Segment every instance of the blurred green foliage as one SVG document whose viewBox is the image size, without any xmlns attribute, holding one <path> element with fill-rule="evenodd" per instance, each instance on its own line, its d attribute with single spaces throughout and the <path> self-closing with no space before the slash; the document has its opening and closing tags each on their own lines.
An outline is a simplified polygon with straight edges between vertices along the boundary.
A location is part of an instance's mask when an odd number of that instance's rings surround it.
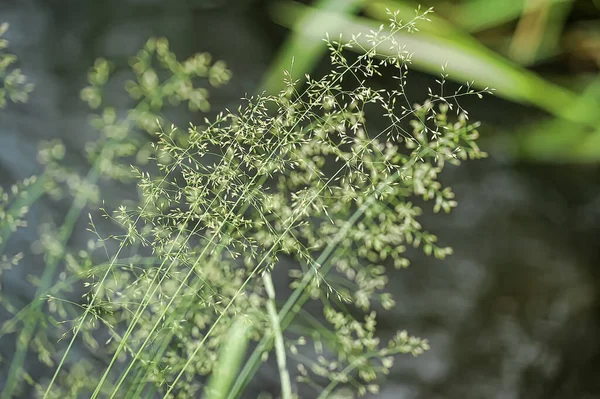
<svg viewBox="0 0 600 399">
<path fill-rule="evenodd" d="M 594 162 L 600 160 L 600 97 L 597 74 L 600 63 L 600 7 L 597 2 L 566 0 L 458 0 L 450 1 L 428 0 L 420 4 L 435 7 L 436 12 L 429 23 L 421 22 L 413 32 L 397 34 L 397 40 L 405 45 L 407 51 L 414 52 L 413 67 L 438 76 L 443 64 L 449 78 L 460 83 L 473 80 L 476 88 L 492 87 L 500 97 L 515 103 L 536 107 L 548 114 L 547 118 L 521 127 L 516 137 L 515 155 L 528 159 L 557 162 Z M 294 77 L 300 78 L 313 69 L 324 54 L 326 48 L 321 42 L 325 31 L 335 38 L 340 33 L 348 38 L 354 35 L 364 37 L 387 21 L 386 9 L 398 10 L 403 19 L 407 20 L 413 17 L 418 4 L 408 0 L 354 0 L 350 1 L 320 0 L 309 6 L 290 0 L 283 0 L 272 3 L 270 10 L 272 20 L 292 31 L 263 82 L 262 88 L 271 92 L 280 90 L 280 71 L 292 68 Z M 566 63 L 567 73 L 537 74 L 533 69 L 548 63 L 560 64 L 562 70 Z M 577 23 L 567 22 L 575 12 L 586 16 L 575 18 Z M 294 62 L 289 54 L 295 54 Z"/>
<path fill-rule="evenodd" d="M 26 77 L 22 74 L 20 68 L 10 68 L 17 60 L 16 56 L 5 51 L 8 46 L 8 41 L 3 37 L 9 27 L 9 23 L 2 23 L 0 26 L 0 108 L 4 107 L 8 100 L 15 103 L 19 102 L 23 103 L 27 101 L 29 93 L 33 90 L 33 84 L 27 81 Z"/>
</svg>

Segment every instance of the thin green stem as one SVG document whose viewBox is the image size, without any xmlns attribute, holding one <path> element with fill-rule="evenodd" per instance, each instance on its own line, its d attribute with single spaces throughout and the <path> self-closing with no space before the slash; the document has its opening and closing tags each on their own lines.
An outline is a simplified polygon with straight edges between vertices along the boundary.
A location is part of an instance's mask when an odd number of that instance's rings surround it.
<svg viewBox="0 0 600 399">
<path fill-rule="evenodd" d="M 274 338 L 277 362 L 278 366 L 282 395 L 282 399 L 292 399 L 292 393 L 290 377 L 287 369 L 285 347 L 282 332 L 276 307 L 275 295 L 275 291 L 270 272 L 264 272 L 262 277 L 266 292 L 269 299 L 267 303 L 267 311 L 269 315 Z"/>
</svg>

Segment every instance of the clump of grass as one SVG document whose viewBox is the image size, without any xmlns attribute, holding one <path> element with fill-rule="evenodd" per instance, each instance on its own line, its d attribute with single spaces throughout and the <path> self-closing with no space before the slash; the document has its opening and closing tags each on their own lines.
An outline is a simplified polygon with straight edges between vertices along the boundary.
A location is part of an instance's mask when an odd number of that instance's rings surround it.
<svg viewBox="0 0 600 399">
<path fill-rule="evenodd" d="M 398 353 L 417 355 L 428 349 L 428 342 L 400 330 L 389 340 L 382 343 L 376 329 L 378 314 L 396 306 L 392 296 L 386 289 L 388 268 L 408 267 L 407 246 L 421 247 L 425 253 L 443 259 L 452 249 L 438 245 L 436 236 L 423 228 L 418 220 L 422 210 L 411 201 L 416 195 L 433 202 L 434 211 L 450 211 L 456 204 L 452 191 L 437 180 L 445 165 L 486 156 L 476 145 L 477 123 L 470 123 L 458 100 L 465 95 L 482 95 L 469 87 L 450 94 L 444 93 L 445 73 L 440 81 L 440 95 L 429 89 L 422 105 L 410 101 L 405 90 L 411 56 L 393 37 L 400 30 L 414 30 L 418 21 L 426 20 L 429 9 L 404 24 L 391 12 L 389 26 L 370 33 L 365 48 L 363 38 L 327 39 L 332 71 L 319 78 L 307 76 L 302 92 L 292 70 L 286 73 L 285 90 L 275 95 L 261 94 L 245 98 L 241 106 L 186 128 L 170 124 L 159 112 L 165 102 L 188 101 L 193 109 L 207 110 L 205 91 L 194 88 L 181 74 L 198 73 L 216 84 L 226 81 L 230 75 L 220 62 L 210 67 L 204 54 L 180 65 L 162 41 L 151 40 L 132 64 L 137 80 L 126 87 L 138 103 L 126 119 L 122 120 L 108 107 L 93 123 L 103 132 L 101 142 L 89 148 L 98 176 L 136 179 L 142 202 L 103 207 L 104 217 L 120 225 L 124 233 L 103 238 L 90 217 L 90 230 L 98 237 L 82 255 L 61 250 L 56 259 L 66 259 L 70 274 L 83 279 L 88 290 L 82 305 L 60 299 L 58 294 L 44 292 L 57 313 L 64 316 L 79 308 L 79 314 L 60 325 L 68 327 L 66 350 L 56 363 L 52 380 L 35 384 L 43 398 L 84 395 L 91 398 L 196 397 L 203 391 L 208 398 L 238 398 L 273 349 L 278 367 L 282 398 L 293 398 L 298 382 L 314 386 L 320 398 L 330 397 L 341 384 L 361 394 L 378 392 L 378 379 L 389 372 Z M 100 60 L 90 74 L 90 85 L 81 95 L 94 108 L 102 106 L 101 88 L 108 79 L 110 63 Z M 94 365 L 71 362 L 79 338 L 92 350 L 109 354 Z M 119 159 L 136 156 L 140 151 L 153 162 L 125 169 Z M 272 275 L 289 275 L 291 293 L 276 292 Z M 132 140 L 133 125 L 153 136 L 150 148 Z M 154 54 L 172 77 L 160 84 L 151 59 Z M 398 85 L 389 89 L 377 88 L 377 76 L 393 75 Z M 321 303 L 322 315 L 303 310 L 309 301 Z M 92 260 L 91 251 L 103 251 L 107 261 L 100 264 Z M 386 120 L 385 128 L 376 127 L 366 115 Z M 245 352 L 248 339 L 257 343 L 250 355 Z M 349 58 L 348 50 L 358 51 L 359 56 Z M 212 374 L 207 390 L 203 381 Z"/>
<path fill-rule="evenodd" d="M 106 104 L 103 92 L 114 66 L 105 59 L 98 59 L 88 74 L 90 85 L 82 91 L 81 96 L 98 113 L 91 118 L 91 123 L 98 131 L 98 137 L 86 145 L 90 167 L 86 174 L 64 163 L 66 148 L 59 139 L 41 143 L 38 159 L 45 169 L 42 174 L 14 185 L 9 192 L 0 191 L 0 239 L 1 271 L 15 266 L 25 255 L 30 261 L 35 254 L 43 256 L 44 267 L 41 276 L 26 276 L 37 290 L 31 303 L 23 305 L 21 300 L 2 296 L 0 304 L 10 315 L 0 327 L 0 339 L 7 341 L 13 333 L 16 338 L 15 352 L 11 359 L 0 359 L 2 366 L 8 368 L 6 382 L 1 388 L 1 398 L 7 398 L 27 394 L 23 382 L 42 388 L 30 374 L 31 368 L 55 369 L 59 351 L 55 341 L 68 330 L 63 320 L 77 317 L 81 310 L 77 288 L 82 289 L 82 281 L 88 278 L 90 268 L 102 268 L 94 254 L 100 245 L 92 235 L 86 247 L 73 247 L 68 244 L 84 211 L 96 209 L 103 203 L 100 182 L 104 180 L 131 182 L 134 176 L 129 165 L 133 162 L 140 165 L 147 163 L 149 150 L 148 131 L 154 131 L 157 121 L 163 122 L 165 109 L 168 105 L 187 104 L 190 110 L 206 110 L 209 105 L 207 87 L 198 87 L 198 77 L 215 86 L 226 83 L 230 74 L 222 62 L 213 62 L 208 54 L 198 54 L 182 62 L 177 61 L 165 38 L 148 40 L 143 49 L 131 60 L 133 75 L 125 87 L 132 99 L 132 106 L 127 115 L 118 115 L 114 108 Z M 24 227 L 29 206 L 41 198 L 70 204 L 64 220 L 39 220 L 40 237 L 32 246 L 34 254 L 11 253 L 8 243 L 16 228 Z M 0 53 L 0 80 L 4 88 L 0 90 L 3 106 L 5 97 L 15 102 L 24 102 L 33 87 L 18 70 L 8 68 L 17 59 L 11 54 Z M 71 365 L 65 384 L 68 397 L 74 397 L 86 387 L 86 378 L 80 378 L 94 370 L 93 362 L 78 361 Z M 98 348 L 97 337 L 85 334 L 86 345 L 94 351 Z M 151 257 L 136 257 L 135 261 L 139 266 L 156 261 Z M 41 364 L 35 365 L 26 357 L 30 350 L 36 353 Z M 168 78 L 160 82 L 157 76 L 168 74 Z M 0 43 L 3 49 L 8 43 L 3 40 Z M 1 34 L 6 30 L 7 25 L 2 25 Z"/>
</svg>

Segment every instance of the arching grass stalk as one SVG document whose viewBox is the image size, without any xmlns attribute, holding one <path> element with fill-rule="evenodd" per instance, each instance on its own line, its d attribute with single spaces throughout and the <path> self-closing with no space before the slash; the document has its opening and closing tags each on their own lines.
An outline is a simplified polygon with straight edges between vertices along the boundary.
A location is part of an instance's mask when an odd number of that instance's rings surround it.
<svg viewBox="0 0 600 399">
<path fill-rule="evenodd" d="M 115 388 L 111 397 L 115 397 L 118 390 L 124 381 L 132 367 L 147 344 L 158 327 L 160 321 L 169 309 L 172 304 L 183 287 L 183 283 L 179 285 L 179 286 L 166 307 L 162 315 L 157 320 L 153 327 L 148 334 L 146 339 L 130 363 L 127 369 L 121 375 L 121 377 Z M 192 266 L 189 273 L 182 281 L 186 281 L 194 271 L 208 249 L 209 249 L 210 245 L 217 234 L 215 233 L 203 251 L 197 258 L 196 262 Z M 261 176 L 257 173 L 248 184 L 248 187 L 252 187 L 254 180 L 260 176 L 260 180 L 257 185 L 253 190 L 258 191 L 266 181 L 268 177 L 267 175 Z M 309 105 L 306 110 L 304 115 L 297 120 L 295 125 L 294 125 L 287 130 L 288 134 L 292 132 L 298 123 L 305 118 L 311 108 Z M 248 192 L 238 198 L 238 201 L 232 207 L 231 213 L 239 203 L 246 195 L 249 198 L 253 197 L 253 193 Z M 265 161 L 268 162 L 279 150 L 276 146 Z M 225 220 L 217 229 L 218 233 L 225 226 L 226 217 Z M 246 203 L 240 212 L 243 213 L 248 207 L 250 203 Z M 137 393 L 142 389 L 143 385 L 139 384 Z M 130 327 L 131 327 L 139 320 L 138 316 Z M 171 335 L 169 334 L 165 340 L 166 341 L 170 340 Z M 259 264 L 260 268 L 264 262 L 264 258 Z M 219 253 L 217 251 L 214 256 L 217 257 Z M 300 97 L 295 100 L 300 102 Z M 229 307 L 229 305 L 223 313 L 224 314 Z M 210 333 L 210 332 L 206 334 L 206 338 Z M 166 349 L 166 344 L 162 346 Z M 333 85 L 335 81 L 330 83 Z M 159 285 L 154 289 L 156 290 Z M 168 269 L 166 275 L 170 269 Z M 96 395 L 98 391 L 96 390 Z M 113 359 L 116 357 L 116 354 Z M 254 276 L 253 272 L 252 276 Z"/>
<path fill-rule="evenodd" d="M 281 234 L 241 286 L 211 327 L 200 343 L 192 353 L 165 395 L 166 398 L 171 392 L 195 356 L 215 327 L 223 317 L 245 287 L 250 281 L 261 267 L 276 246 L 286 235 L 297 220 L 303 213 L 304 209 L 300 209 L 295 215 L 289 216 L 293 219 L 288 223 L 283 223 L 289 227 Z M 394 183 L 398 178 L 401 173 L 398 172 L 390 177 L 375 190 L 366 202 L 352 217 L 340 233 L 345 233 L 373 202 L 381 196 L 383 189 Z M 315 269 L 310 269 L 310 274 L 305 275 L 302 288 L 297 289 L 286 305 L 292 307 L 297 296 L 301 294 L 314 276 L 312 274 Z M 422 150 L 419 146 L 415 151 L 415 155 L 412 160 L 402 167 L 405 168 L 412 166 L 417 160 L 420 160 L 431 151 L 436 151 L 428 147 Z M 333 245 L 328 246 L 319 259 L 315 263 L 321 266 L 320 260 L 324 262 L 345 234 L 338 234 L 337 241 L 335 239 Z M 331 182 L 335 181 L 342 169 L 339 169 L 329 180 L 315 195 L 312 199 L 306 201 L 305 208 L 309 207 L 319 194 L 328 187 Z M 371 144 L 380 136 L 386 132 L 382 131 L 378 136 L 371 140 Z M 287 315 L 283 310 L 280 314 Z M 354 153 L 353 158 L 359 155 Z"/>
<path fill-rule="evenodd" d="M 395 28 L 402 29 L 406 27 L 411 25 L 413 21 L 411 21 L 405 25 L 399 26 L 398 26 Z M 160 355 L 162 351 L 160 351 L 157 353 L 157 357 L 155 357 L 155 359 L 160 357 Z M 347 71 L 351 71 L 351 66 L 350 66 L 345 70 Z M 141 388 L 138 387 L 138 390 L 135 392 L 139 393 Z M 381 43 L 383 40 L 378 43 L 377 44 L 377 45 Z M 163 345 L 163 348 L 167 347 L 165 346 L 167 345 Z M 137 394 L 133 394 L 133 397 L 137 396 L 135 395 Z M 130 397 L 130 395 L 127 396 Z"/>
<path fill-rule="evenodd" d="M 307 200 L 304 206 L 290 216 L 284 225 L 287 225 L 286 229 L 276 240 L 268 251 L 258 263 L 230 301 L 215 321 L 209 330 L 197 346 L 188 359 L 186 363 L 175 379 L 166 393 L 165 398 L 169 395 L 189 365 L 204 343 L 218 324 L 249 282 L 251 281 L 258 271 L 262 269 L 264 264 L 277 246 L 290 231 L 291 228 L 303 214 L 306 208 L 310 206 L 317 197 L 320 194 L 328 187 L 330 183 L 336 180 L 343 169 L 342 167 L 328 180 L 326 184 L 317 191 L 311 199 Z M 374 191 L 373 195 L 368 198 L 374 201 L 382 194 L 383 189 L 389 187 L 387 181 Z M 397 173 L 388 178 L 395 182 Z M 420 156 L 414 158 L 411 165 L 421 158 Z M 375 141 L 378 136 L 384 134 L 382 131 L 377 137 L 371 140 L 371 142 Z M 348 230 L 353 224 L 347 224 Z M 359 157 L 356 152 L 352 157 Z M 421 148 L 417 148 L 417 154 Z M 331 251 L 336 247 L 334 246 Z M 426 150 L 430 150 L 428 147 Z"/>
<path fill-rule="evenodd" d="M 196 353 L 199 347 L 203 344 L 206 339 L 210 334 L 212 331 L 212 327 L 204 338 L 201 343 L 196 350 L 195 354 Z M 225 311 L 229 308 L 235 299 L 235 297 L 228 305 L 228 306 Z M 263 265 L 262 264 L 266 258 L 263 258 L 259 264 L 259 265 Z M 215 324 L 217 323 L 225 312 L 223 312 L 221 316 L 218 318 L 216 323 Z M 248 278 L 244 284 L 244 287 L 249 280 L 249 279 Z M 293 218 L 292 224 L 297 219 L 296 217 L 294 220 Z M 184 371 L 186 366 L 187 368 L 187 364 L 189 364 L 189 360 L 185 367 L 184 365 Z M 254 273 L 252 273 L 250 278 L 254 276 Z M 283 235 L 284 235 L 290 231 L 286 231 Z M 189 359 L 193 358 L 194 355 L 191 355 L 193 356 Z M 238 295 L 240 291 L 238 289 Z M 172 385 L 171 390 L 172 388 L 175 385 Z M 179 375 L 180 378 L 181 374 L 181 372 Z M 306 205 L 308 206 L 309 204 L 307 203 Z M 139 387 L 138 385 L 138 389 L 140 389 Z M 327 186 L 327 185 L 328 184 L 324 185 Z M 300 211 L 299 213 L 301 213 Z M 172 301 L 171 302 L 172 304 Z M 214 325 L 213 326 L 214 328 Z"/>
<path fill-rule="evenodd" d="M 345 250 L 357 244 L 360 256 L 380 265 L 353 264 L 354 269 L 343 270 L 343 261 L 335 267 L 358 287 L 351 295 L 364 310 L 369 309 L 369 303 L 361 300 L 383 289 L 386 281 L 379 277 L 382 259 L 391 253 L 395 265 L 405 265 L 401 243 L 405 240 L 417 246 L 423 239 L 425 252 L 443 256 L 448 251 L 433 245 L 436 237 L 424 232 L 414 218 L 421 211 L 403 200 L 413 194 L 436 199 L 436 207 L 452 208 L 451 191 L 443 191 L 435 179 L 445 160 L 450 160 L 463 142 L 470 146 L 470 138 L 459 135 L 451 127 L 445 135 L 445 109 L 438 116 L 430 100 L 427 106 L 415 109 L 409 104 L 400 117 L 395 116 L 395 101 L 405 102 L 402 79 L 400 91 L 373 90 L 363 82 L 379 72 L 375 63 L 376 47 L 388 38 L 374 32 L 371 39 L 373 46 L 351 66 L 341 54 L 344 44 L 328 41 L 335 71 L 318 81 L 309 80 L 305 101 L 293 90 L 293 81 L 281 97 L 261 97 L 248 99 L 249 107 L 221 118 L 201 132 L 191 131 L 189 147 L 204 149 L 188 158 L 181 154 L 181 149 L 164 142 L 163 150 L 172 153 L 182 168 L 181 178 L 169 183 L 171 191 L 165 190 L 166 202 L 178 208 L 147 215 L 159 234 L 152 246 L 173 260 L 165 270 L 163 262 L 142 292 L 144 297 L 135 313 L 122 313 L 129 325 L 100 381 L 94 389 L 93 397 L 98 397 L 116 358 L 124 351 L 131 335 L 139 333 L 141 343 L 114 387 L 110 397 L 117 397 L 121 387 L 136 364 L 142 363 L 126 396 L 143 394 L 147 372 L 158 370 L 162 356 L 174 336 L 179 339 L 166 355 L 164 368 L 159 371 L 158 385 L 167 384 L 166 397 L 172 394 L 193 396 L 197 391 L 196 376 L 212 370 L 215 346 L 223 344 L 218 331 L 223 332 L 240 295 L 248 293 L 248 301 L 238 304 L 258 320 L 254 334 L 284 332 L 286 319 L 278 317 L 278 329 L 259 310 L 273 304 L 273 295 L 265 295 L 257 276 L 278 264 L 278 253 L 284 253 L 312 267 L 304 276 L 298 270 L 295 277 L 302 287 L 305 275 L 311 275 L 296 299 L 308 294 L 320 296 L 317 277 L 324 266 L 313 262 L 311 252 L 326 253 L 332 238 L 338 237 Z M 189 253 L 173 252 L 173 245 L 186 230 L 192 216 L 203 222 L 209 238 L 199 234 L 200 249 L 191 246 Z M 369 136 L 363 116 L 368 103 L 380 105 L 392 123 L 372 140 Z M 349 315 L 338 314 L 337 321 L 328 319 L 331 324 L 350 323 L 352 329 L 367 328 L 369 342 L 360 339 L 351 345 L 367 355 L 372 352 L 373 315 L 363 327 Z M 397 57 L 384 57 L 380 64 L 391 64 L 403 72 L 409 57 L 399 50 Z M 346 91 L 332 82 L 341 81 L 348 71 L 357 80 L 358 89 Z M 205 290 L 206 286 L 217 294 L 217 300 L 210 294 L 207 302 L 193 303 L 184 298 Z M 388 178 L 399 174 L 412 166 L 416 181 L 387 183 Z M 366 210 L 348 226 L 347 221 L 373 195 L 378 211 Z M 410 115 L 415 117 L 413 135 L 402 136 L 399 121 Z M 408 149 L 414 149 L 408 158 L 397 151 L 403 138 Z M 369 364 L 360 371 L 365 382 L 370 381 L 373 368 Z M 239 255 L 243 253 L 245 269 L 228 263 Z M 396 208 L 385 208 L 390 197 L 402 198 Z M 321 263 L 332 263 L 331 255 L 337 254 L 337 243 Z M 353 338 L 336 328 L 340 343 Z M 339 353 L 343 361 L 354 362 L 355 354 Z M 413 165 L 423 157 L 436 159 L 418 167 Z M 157 302 L 145 318 L 151 301 L 159 290 Z M 144 354 L 152 342 L 153 348 L 150 362 Z M 196 234 L 196 225 L 185 239 L 185 244 Z M 429 129 L 425 123 L 432 118 L 437 129 Z M 220 162 L 215 165 L 210 162 L 220 150 Z M 278 109 L 275 115 L 268 111 L 273 102 Z M 171 274 L 185 275 L 176 281 L 168 278 Z M 361 280 L 352 281 L 355 271 L 361 273 Z M 216 146 L 219 150 L 207 153 L 208 146 Z M 185 373 L 189 384 L 180 383 Z M 420 153 L 424 147 L 435 154 Z M 183 261 L 183 272 L 175 267 Z M 214 310 L 202 310 L 205 306 L 214 306 Z M 384 134 L 388 141 L 377 141 Z M 265 185 L 267 179 L 277 187 Z M 393 28 L 401 26 L 393 19 Z M 332 306 L 328 311 L 335 316 Z"/>
</svg>

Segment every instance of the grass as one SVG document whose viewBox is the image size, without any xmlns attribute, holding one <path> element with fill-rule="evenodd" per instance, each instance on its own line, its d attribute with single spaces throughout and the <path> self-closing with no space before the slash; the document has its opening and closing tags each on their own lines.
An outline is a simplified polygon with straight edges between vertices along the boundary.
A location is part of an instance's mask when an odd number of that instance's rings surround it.
<svg viewBox="0 0 600 399">
<path fill-rule="evenodd" d="M 407 51 L 414 52 L 413 67 L 434 75 L 444 63 L 450 78 L 460 83 L 473 80 L 477 88 L 495 87 L 497 95 L 509 101 L 541 109 L 553 117 L 553 126 L 569 126 L 569 129 L 553 129 L 552 137 L 546 140 L 537 134 L 542 129 L 521 129 L 516 156 L 547 162 L 553 159 L 563 162 L 591 162 L 598 158 L 597 146 L 584 145 L 578 150 L 564 152 L 564 142 L 577 149 L 581 135 L 572 134 L 572 129 L 595 132 L 600 124 L 596 110 L 600 107 L 597 97 L 588 95 L 592 87 L 582 93 L 573 91 L 529 70 L 528 66 L 558 55 L 562 29 L 571 7 L 569 1 L 551 0 L 539 2 L 539 8 L 530 6 L 523 0 L 492 0 L 488 1 L 460 1 L 453 5 L 439 4 L 444 16 L 428 16 L 432 21 L 410 36 L 405 32 L 398 32 L 397 40 L 405 45 Z M 411 19 L 417 4 L 410 1 L 390 0 L 379 0 L 370 2 L 352 2 L 353 7 L 339 8 L 334 1 L 322 1 L 310 7 L 293 1 L 275 1 L 270 9 L 273 20 L 279 24 L 293 30 L 272 70 L 280 70 L 288 66 L 289 53 L 302 46 L 310 51 L 297 51 L 294 60 L 294 69 L 298 76 L 311 72 L 326 49 L 319 43 L 323 34 L 328 31 L 334 38 L 339 32 L 346 37 L 368 33 L 387 21 L 387 9 L 397 10 L 402 19 Z M 507 24 L 517 22 L 517 28 L 501 40 L 512 43 L 504 54 L 475 36 L 479 32 L 496 28 L 500 30 Z M 282 89 L 274 74 L 270 74 L 263 88 L 275 91 Z M 533 14 L 547 16 L 534 25 L 527 22 Z M 583 140 L 595 143 L 597 134 Z M 362 17 L 353 15 L 362 10 Z M 529 139 L 529 134 L 539 138 Z M 540 148 L 539 140 L 544 142 Z"/>
<path fill-rule="evenodd" d="M 91 171 L 83 178 L 62 166 L 61 143 L 48 143 L 39 155 L 46 168 L 44 192 L 10 202 L 7 232 L 16 230 L 27 210 L 16 207 L 62 188 L 73 204 L 59 229 L 41 231 L 46 264 L 33 303 L 17 310 L 6 297 L 1 304 L 15 313 L 5 334 L 21 327 L 2 397 L 15 397 L 23 380 L 35 386 L 40 397 L 49 398 L 86 396 L 92 398 L 188 397 L 239 398 L 273 350 L 283 398 L 298 396 L 297 383 L 316 388 L 324 398 L 344 385 L 360 394 L 377 393 L 379 380 L 390 371 L 398 354 L 419 355 L 429 348 L 427 341 L 400 330 L 390 340 L 382 343 L 376 326 L 378 315 L 396 305 L 386 288 L 388 269 L 408 267 L 407 246 L 414 246 L 441 260 L 452 252 L 418 222 L 422 211 L 411 199 L 417 196 L 432 202 L 434 211 L 449 211 L 457 205 L 452 191 L 438 180 L 444 167 L 487 155 L 476 145 L 478 123 L 471 123 L 460 99 L 491 93 L 487 87 L 477 91 L 469 83 L 453 93 L 444 89 L 448 74 L 443 68 L 438 88 L 424 92 L 427 101 L 415 105 L 404 90 L 414 55 L 402 46 L 430 15 L 430 9 L 402 21 L 400 12 L 387 14 L 387 25 L 341 39 L 324 39 L 331 63 L 331 71 L 318 79 L 307 75 L 301 87 L 296 68 L 309 68 L 321 51 L 315 45 L 306 60 L 296 59 L 293 70 L 284 73 L 282 90 L 247 97 L 237 109 L 220 112 L 215 118 L 184 128 L 169 123 L 162 108 L 186 102 L 192 111 L 208 110 L 208 91 L 193 85 L 195 78 L 205 78 L 216 87 L 231 78 L 226 66 L 201 53 L 179 63 L 164 39 L 151 39 L 132 60 L 133 78 L 125 87 L 136 104 L 123 119 L 105 101 L 102 94 L 113 67 L 100 58 L 91 69 L 82 97 L 98 114 L 93 123 L 100 133 L 98 141 L 90 146 Z M 101 207 L 103 217 L 119 226 L 122 231 L 104 238 L 97 226 L 97 218 L 89 215 L 90 248 L 69 249 L 67 243 L 84 210 L 99 205 L 99 178 L 136 182 L 141 202 Z M 53 373 L 50 380 L 34 381 L 23 369 L 25 358 L 32 349 Z M 322 314 L 312 315 L 308 326 L 296 317 L 309 300 L 321 304 Z M 275 291 L 273 275 L 289 275 L 291 294 Z M 78 282 L 85 291 L 81 299 L 71 299 L 63 290 L 67 282 Z M 140 151 L 152 154 L 150 164 L 127 166 Z M 379 76 L 393 76 L 398 85 L 389 89 L 379 89 Z M 312 344 L 318 357 L 302 356 L 296 347 Z M 102 355 L 100 360 L 76 357 L 81 349 Z M 43 346 L 61 334 L 61 351 Z M 344 3 L 343 12 L 355 12 L 362 3 Z M 320 2 L 321 11 L 336 8 L 336 2 Z M 377 127 L 370 118 L 387 121 L 385 128 Z M 251 353 L 246 353 L 249 342 L 257 344 Z M 357 27 L 342 18 L 340 26 Z M 309 338 L 296 332 L 310 330 Z"/>
</svg>

